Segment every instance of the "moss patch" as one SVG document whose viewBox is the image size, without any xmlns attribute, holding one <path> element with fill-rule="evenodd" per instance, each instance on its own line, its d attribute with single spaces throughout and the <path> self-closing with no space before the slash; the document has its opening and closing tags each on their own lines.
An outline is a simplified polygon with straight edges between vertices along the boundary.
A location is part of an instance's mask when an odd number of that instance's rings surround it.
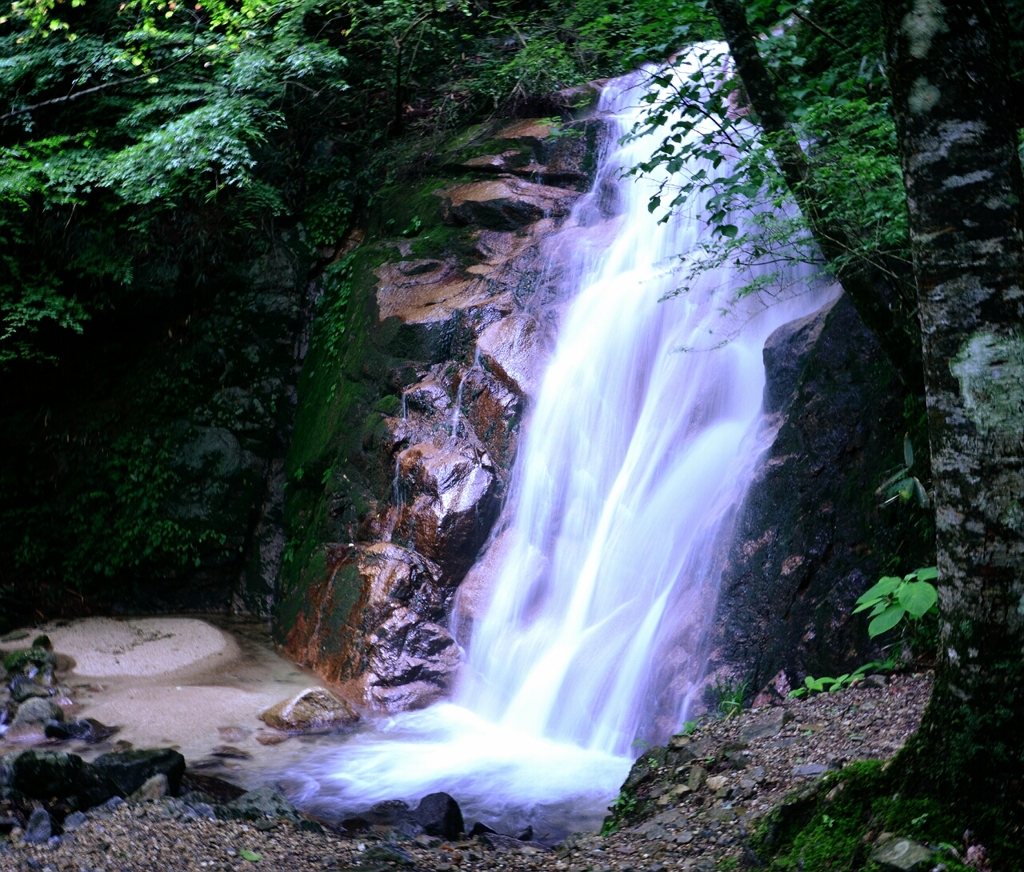
<svg viewBox="0 0 1024 872">
<path fill-rule="evenodd" d="M 954 809 L 931 800 L 906 798 L 896 793 L 885 764 L 876 761 L 854 764 L 811 785 L 794 792 L 768 814 L 750 841 L 752 849 L 765 865 L 777 870 L 833 870 L 837 872 L 857 872 L 882 868 L 869 860 L 873 845 L 882 833 L 890 833 L 936 847 L 961 845 L 963 832 L 971 823 Z M 950 872 L 969 869 L 947 849 L 940 860 Z"/>
</svg>

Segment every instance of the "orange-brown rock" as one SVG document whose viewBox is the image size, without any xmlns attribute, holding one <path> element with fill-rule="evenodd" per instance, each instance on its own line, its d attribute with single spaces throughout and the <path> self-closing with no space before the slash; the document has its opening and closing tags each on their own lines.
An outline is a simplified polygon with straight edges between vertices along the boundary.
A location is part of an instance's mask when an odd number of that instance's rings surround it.
<svg viewBox="0 0 1024 872">
<path fill-rule="evenodd" d="M 450 445 L 438 446 L 432 443 L 416 444 L 402 451 L 398 458 L 398 476 L 401 488 L 414 496 L 404 509 L 399 528 L 400 534 L 415 544 L 415 549 L 437 563 L 449 584 L 457 584 L 467 571 L 486 536 L 497 509 L 495 494 L 496 476 L 490 457 L 476 453 L 470 444 L 454 442 Z"/>
<path fill-rule="evenodd" d="M 514 177 L 500 177 L 493 180 L 472 182 L 449 189 L 442 204 L 442 216 L 446 223 L 457 225 L 471 224 L 494 230 L 517 230 L 546 217 L 564 217 L 579 196 L 576 192 L 556 187 L 528 182 Z"/>
<path fill-rule="evenodd" d="M 352 726 L 360 719 L 358 712 L 347 702 L 322 687 L 306 688 L 295 696 L 280 702 L 258 715 L 268 726 L 280 730 L 294 732 L 316 732 L 336 730 Z"/>
</svg>

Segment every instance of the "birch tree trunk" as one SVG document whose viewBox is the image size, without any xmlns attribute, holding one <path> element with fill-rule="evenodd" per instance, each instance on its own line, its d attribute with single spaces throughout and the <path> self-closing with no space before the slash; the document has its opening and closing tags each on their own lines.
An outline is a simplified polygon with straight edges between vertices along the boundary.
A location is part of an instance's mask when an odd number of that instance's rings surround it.
<svg viewBox="0 0 1024 872">
<path fill-rule="evenodd" d="M 939 665 L 934 695 L 921 727 L 893 767 L 905 789 L 979 808 L 989 807 L 1021 838 L 1024 767 L 1024 369 L 1024 250 L 1021 219 L 1024 185 L 1010 106 L 1006 8 L 1003 2 L 953 2 L 949 0 L 884 0 L 889 76 L 901 150 L 919 301 L 936 516 L 941 621 Z"/>
</svg>

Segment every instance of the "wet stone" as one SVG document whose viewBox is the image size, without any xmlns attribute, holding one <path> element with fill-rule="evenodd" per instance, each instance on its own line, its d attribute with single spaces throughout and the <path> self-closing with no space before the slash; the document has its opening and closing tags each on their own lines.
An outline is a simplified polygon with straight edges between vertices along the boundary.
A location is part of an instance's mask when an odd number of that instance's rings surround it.
<svg viewBox="0 0 1024 872">
<path fill-rule="evenodd" d="M 53 823 L 49 814 L 43 808 L 37 808 L 32 813 L 27 822 L 23 838 L 27 842 L 46 842 L 53 834 Z"/>
<path fill-rule="evenodd" d="M 796 777 L 817 777 L 825 773 L 828 769 L 827 765 L 815 763 L 806 763 L 797 765 L 793 769 L 793 775 Z"/>
</svg>

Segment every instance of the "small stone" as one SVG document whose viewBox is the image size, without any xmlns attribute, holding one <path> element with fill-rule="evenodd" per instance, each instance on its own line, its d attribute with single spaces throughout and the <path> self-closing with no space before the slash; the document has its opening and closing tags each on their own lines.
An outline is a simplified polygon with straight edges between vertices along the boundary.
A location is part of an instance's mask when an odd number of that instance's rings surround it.
<svg viewBox="0 0 1024 872">
<path fill-rule="evenodd" d="M 780 707 L 773 707 L 744 724 L 740 728 L 739 737 L 742 742 L 747 743 L 777 736 L 782 730 L 786 723 L 793 719 L 792 715 L 787 709 Z"/>
<path fill-rule="evenodd" d="M 729 808 L 713 808 L 708 811 L 706 815 L 708 820 L 723 823 L 731 822 L 735 820 L 737 816 L 736 810 Z"/>
<path fill-rule="evenodd" d="M 675 841 L 678 844 L 690 844 L 694 838 L 694 832 L 687 830 L 676 836 Z"/>
<path fill-rule="evenodd" d="M 415 865 L 415 860 L 409 852 L 395 844 L 383 843 L 368 849 L 364 856 L 367 861 L 377 861 L 392 865 L 411 866 Z"/>
<path fill-rule="evenodd" d="M 225 744 L 217 746 L 211 751 L 211 756 L 229 759 L 251 759 L 251 754 L 234 746 Z"/>
<path fill-rule="evenodd" d="M 718 791 L 727 785 L 728 780 L 725 776 L 719 775 L 707 777 L 705 784 L 712 791 Z"/>
<path fill-rule="evenodd" d="M 65 817 L 63 824 L 63 828 L 65 832 L 71 832 L 79 828 L 88 822 L 88 817 L 82 811 L 75 811 Z"/>
<path fill-rule="evenodd" d="M 158 773 L 148 779 L 130 796 L 129 801 L 132 804 L 140 804 L 144 802 L 152 802 L 160 799 L 168 794 L 169 788 L 167 776 L 162 773 Z"/>
<path fill-rule="evenodd" d="M 281 794 L 269 787 L 263 787 L 248 792 L 227 804 L 227 808 L 232 812 L 235 817 L 246 820 L 257 820 L 267 817 L 297 820 L 297 815 L 294 806 Z"/>
<path fill-rule="evenodd" d="M 892 838 L 884 840 L 880 839 L 870 854 L 870 860 L 885 868 L 897 872 L 918 872 L 930 867 L 934 857 L 934 853 L 923 845 L 908 839 L 900 838 Z"/>
<path fill-rule="evenodd" d="M 793 769 L 793 775 L 796 777 L 817 777 L 823 774 L 827 771 L 828 767 L 824 764 L 812 763 L 808 763 L 796 765 Z"/>
<path fill-rule="evenodd" d="M 702 787 L 707 777 L 707 771 L 699 766 L 691 766 L 688 777 L 687 785 L 691 791 L 697 791 Z"/>
<path fill-rule="evenodd" d="M 119 796 L 114 796 L 99 806 L 90 811 L 90 816 L 108 817 L 112 815 L 117 809 L 125 804 L 125 800 Z"/>
<path fill-rule="evenodd" d="M 27 823 L 23 837 L 24 841 L 29 842 L 46 842 L 53 834 L 53 823 L 49 814 L 42 808 L 37 808 L 32 813 Z"/>
</svg>

